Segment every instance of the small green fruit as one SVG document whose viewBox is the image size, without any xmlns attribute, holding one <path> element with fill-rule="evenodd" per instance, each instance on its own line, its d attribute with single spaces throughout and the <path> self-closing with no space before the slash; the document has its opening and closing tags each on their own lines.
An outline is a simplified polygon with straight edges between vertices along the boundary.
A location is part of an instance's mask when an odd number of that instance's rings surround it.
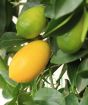
<svg viewBox="0 0 88 105">
<path fill-rule="evenodd" d="M 44 16 L 45 6 L 41 5 L 39 5 L 34 7 L 33 7 L 27 10 L 22 14 L 19 16 L 16 26 L 17 31 L 17 35 L 21 36 L 25 38 L 30 39 L 37 37 L 43 30 L 45 26 L 46 22 L 46 17 Z"/>
<path fill-rule="evenodd" d="M 56 37 L 58 47 L 64 52 L 68 53 L 72 54 L 70 53 L 75 53 L 76 52 L 81 48 L 84 41 L 85 40 L 88 28 L 87 22 L 88 20 L 88 13 L 85 13 L 81 18 L 74 28 L 69 32 L 64 35 L 58 36 L 57 35 L 57 39 Z"/>
</svg>

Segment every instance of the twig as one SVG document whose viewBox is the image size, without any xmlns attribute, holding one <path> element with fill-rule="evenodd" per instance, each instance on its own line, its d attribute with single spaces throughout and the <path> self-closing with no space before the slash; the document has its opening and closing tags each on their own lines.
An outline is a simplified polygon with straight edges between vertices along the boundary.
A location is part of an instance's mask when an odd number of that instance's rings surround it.
<svg viewBox="0 0 88 105">
<path fill-rule="evenodd" d="M 50 77 L 51 87 L 54 88 L 54 85 L 52 76 L 51 69 L 49 69 L 49 73 Z"/>
</svg>

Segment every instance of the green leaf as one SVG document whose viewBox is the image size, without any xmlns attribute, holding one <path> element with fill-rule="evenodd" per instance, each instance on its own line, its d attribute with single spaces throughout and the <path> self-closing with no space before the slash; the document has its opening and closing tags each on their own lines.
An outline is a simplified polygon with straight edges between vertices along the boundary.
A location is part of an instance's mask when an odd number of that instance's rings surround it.
<svg viewBox="0 0 88 105">
<path fill-rule="evenodd" d="M 6 70 L 7 67 L 4 62 L 2 58 L 0 56 L 0 72 L 4 70 Z M 6 86 L 6 82 L 2 75 L 0 73 L 0 88 L 4 88 Z"/>
<path fill-rule="evenodd" d="M 20 83 L 18 84 L 14 87 L 13 91 L 12 95 L 13 93 L 13 97 L 18 97 L 20 89 L 21 89 L 21 84 Z"/>
<path fill-rule="evenodd" d="M 56 90 L 51 88 L 42 88 L 38 91 L 37 91 L 33 99 L 36 101 L 41 102 L 41 104 L 40 105 L 65 105 L 65 100 L 63 95 Z M 43 104 L 43 103 L 44 103 L 45 104 Z"/>
<path fill-rule="evenodd" d="M 10 85 L 14 87 L 18 84 L 17 83 L 13 81 L 9 78 L 8 71 L 9 70 L 2 70 L 1 69 L 0 74 L 6 82 Z"/>
<path fill-rule="evenodd" d="M 75 62 L 68 63 L 67 66 L 67 72 L 71 83 L 74 83 L 74 79 L 75 80 L 77 75 L 79 62 L 75 61 Z"/>
<path fill-rule="evenodd" d="M 22 92 L 24 93 L 20 93 L 18 97 L 18 101 L 19 105 L 36 105 L 33 100 L 30 94 L 31 93 Z"/>
<path fill-rule="evenodd" d="M 40 0 L 41 5 L 42 4 L 49 5 L 50 1 L 51 0 Z"/>
<path fill-rule="evenodd" d="M 6 83 L 5 87 L 3 89 L 2 93 L 3 97 L 9 99 L 15 97 L 13 95 L 14 87 L 13 87 Z"/>
<path fill-rule="evenodd" d="M 20 88 L 21 90 L 21 86 L 22 85 L 18 84 L 14 87 L 13 87 L 7 83 L 6 83 L 4 88 L 3 89 L 2 94 L 4 95 L 2 96 L 8 99 L 11 98 L 17 98 L 19 94 Z"/>
<path fill-rule="evenodd" d="M 4 32 L 6 24 L 6 7 L 5 9 L 6 4 L 6 0 L 1 0 L 0 3 L 0 34 L 2 34 Z"/>
<path fill-rule="evenodd" d="M 7 66 L 2 58 L 0 56 L 0 71 L 8 69 L 7 68 Z"/>
<path fill-rule="evenodd" d="M 5 33 L 4 33 L 0 39 L 0 48 L 6 48 L 4 49 L 8 50 L 13 47 L 17 45 L 19 45 L 25 42 L 26 42 L 26 40 L 20 37 L 16 36 L 16 33 L 12 32 L 7 32 Z"/>
<path fill-rule="evenodd" d="M 79 105 L 78 98 L 73 94 L 69 94 L 66 98 L 66 105 Z M 83 105 L 84 105 L 84 104 L 83 103 Z"/>
<path fill-rule="evenodd" d="M 80 105 L 88 105 L 88 94 L 86 95 L 82 98 L 82 99 L 80 103 Z"/>
<path fill-rule="evenodd" d="M 46 15 L 47 17 L 57 19 L 68 14 L 73 12 L 77 7 L 78 9 L 78 6 L 84 1 L 82 0 L 51 0 L 50 5 L 47 6 L 46 11 Z"/>
<path fill-rule="evenodd" d="M 10 85 L 14 87 L 15 85 L 16 87 L 17 83 L 11 80 L 10 79 L 8 75 L 8 69 L 7 71 L 8 68 L 6 64 L 4 62 L 2 58 L 0 58 L 0 74 L 5 81 L 6 82 Z"/>
<path fill-rule="evenodd" d="M 0 88 L 5 88 L 6 84 L 6 82 L 0 74 Z"/>
<path fill-rule="evenodd" d="M 83 14 L 83 10 L 79 10 L 81 11 L 76 11 L 76 12 L 70 15 L 67 15 L 58 19 L 54 20 L 56 19 L 51 19 L 51 20 L 48 25 L 45 32 L 44 37 L 46 37 L 53 36 L 51 37 L 63 35 L 70 31 L 77 23 L 82 15 Z"/>
<path fill-rule="evenodd" d="M 15 99 L 12 99 L 12 100 L 4 104 L 7 105 L 19 105 L 17 104 Z"/>
<path fill-rule="evenodd" d="M 78 74 L 84 78 L 88 78 L 88 58 L 87 58 L 83 60 L 79 66 L 79 70 Z"/>
<path fill-rule="evenodd" d="M 86 87 L 85 89 L 85 93 L 84 91 L 83 96 L 86 96 L 88 93 L 88 87 Z"/>
<path fill-rule="evenodd" d="M 65 16 L 56 20 L 55 19 L 51 19 L 51 20 L 48 25 L 46 29 L 45 33 L 43 37 L 47 37 L 48 36 L 53 32 L 61 27 L 65 24 L 71 19 L 72 15 L 68 16 Z"/>
<path fill-rule="evenodd" d="M 76 81 L 76 86 L 78 91 L 80 92 L 84 90 L 87 85 L 88 87 L 88 79 L 85 79 L 81 77 L 78 75 Z"/>
<path fill-rule="evenodd" d="M 67 65 L 67 72 L 69 79 L 71 83 L 71 91 L 74 92 L 75 91 L 76 83 L 76 79 L 78 75 L 77 76 L 78 70 L 78 66 L 80 62 L 79 63 L 79 59 L 78 61 L 72 62 L 68 64 Z"/>
<path fill-rule="evenodd" d="M 57 64 L 61 65 L 59 64 L 63 64 L 71 62 L 81 58 L 88 54 L 88 51 L 83 50 L 85 51 L 80 51 L 74 54 L 69 54 L 65 53 L 60 50 L 58 50 L 56 54 L 52 56 L 54 57 L 51 58 L 51 63 Z"/>
</svg>

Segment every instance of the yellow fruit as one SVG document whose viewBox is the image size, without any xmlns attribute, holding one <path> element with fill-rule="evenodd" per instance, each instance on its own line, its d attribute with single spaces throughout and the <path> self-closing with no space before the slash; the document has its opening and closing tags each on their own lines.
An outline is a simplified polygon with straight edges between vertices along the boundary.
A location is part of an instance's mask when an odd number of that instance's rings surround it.
<svg viewBox="0 0 88 105">
<path fill-rule="evenodd" d="M 44 15 L 45 6 L 41 5 L 39 5 L 34 7 L 33 7 L 27 10 L 22 14 L 19 16 L 16 26 L 17 31 L 17 35 L 21 36 L 28 39 L 34 38 L 38 36 L 43 30 L 45 26 L 46 22 L 46 17 Z"/>
<path fill-rule="evenodd" d="M 26 82 L 31 81 L 43 71 L 47 64 L 49 60 L 50 56 L 50 48 L 47 42 L 40 40 L 36 40 L 38 41 L 34 41 L 25 46 L 17 52 L 15 56 L 13 58 L 11 64 L 10 62 L 9 71 L 9 77 L 13 80 L 17 82 Z"/>
</svg>

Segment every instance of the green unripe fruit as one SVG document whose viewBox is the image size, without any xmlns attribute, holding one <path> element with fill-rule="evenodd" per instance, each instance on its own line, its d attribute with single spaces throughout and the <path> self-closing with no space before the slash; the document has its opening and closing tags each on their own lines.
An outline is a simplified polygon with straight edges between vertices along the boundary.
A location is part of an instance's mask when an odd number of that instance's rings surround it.
<svg viewBox="0 0 88 105">
<path fill-rule="evenodd" d="M 60 49 L 64 52 L 69 53 L 74 53 L 78 51 L 81 47 L 85 39 L 88 27 L 87 23 L 88 19 L 88 13 L 86 14 L 84 14 L 74 28 L 69 32 L 64 35 L 60 36 L 57 36 L 57 40 L 56 38 L 57 42 L 57 44 Z"/>
<path fill-rule="evenodd" d="M 27 10 L 22 14 L 19 16 L 16 26 L 17 31 L 17 35 L 21 36 L 25 38 L 30 39 L 37 37 L 43 30 L 45 26 L 46 22 L 46 17 L 44 16 L 45 6 L 41 5 L 39 5 L 34 7 L 33 7 Z"/>
</svg>

